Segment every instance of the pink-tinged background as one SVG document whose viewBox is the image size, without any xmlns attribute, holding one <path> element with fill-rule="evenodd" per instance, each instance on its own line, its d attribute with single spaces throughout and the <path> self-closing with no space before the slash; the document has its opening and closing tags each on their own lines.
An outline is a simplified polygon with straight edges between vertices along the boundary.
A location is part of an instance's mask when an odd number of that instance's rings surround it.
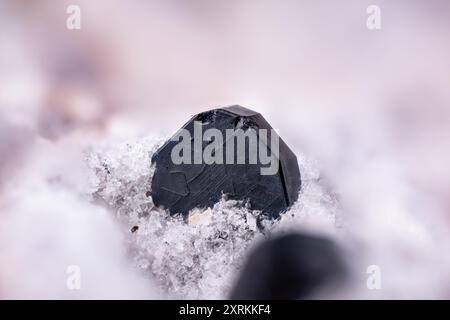
<svg viewBox="0 0 450 320">
<path fill-rule="evenodd" d="M 81 201 L 76 194 L 88 193 L 81 174 L 84 149 L 106 142 L 116 143 L 145 136 L 168 137 L 194 114 L 213 107 L 238 104 L 261 112 L 297 154 L 313 159 L 324 180 L 339 197 L 345 223 L 344 243 L 357 243 L 367 256 L 355 265 L 355 272 L 364 279 L 367 263 L 382 266 L 385 288 L 376 292 L 367 291 L 363 280 L 339 296 L 370 298 L 450 298 L 450 232 L 450 4 L 446 1 L 298 1 L 238 0 L 222 1 L 197 0 L 183 1 L 0 1 L 0 298 L 92 298 L 99 297 L 140 298 L 157 297 L 157 293 L 127 266 L 127 258 L 119 249 L 121 236 L 114 219 L 90 203 Z M 65 266 L 72 257 L 69 252 L 86 261 L 95 261 L 87 273 L 109 285 L 94 286 L 74 297 L 65 287 Z M 72 189 L 57 198 L 53 192 L 41 192 L 49 177 L 61 177 Z M 82 21 L 82 30 L 68 30 L 66 9 L 69 4 L 80 5 Z M 368 30 L 366 8 L 373 3 L 381 8 L 381 30 Z M 84 253 L 90 246 L 104 254 L 95 258 Z M 78 237 L 79 229 L 86 233 Z"/>
</svg>

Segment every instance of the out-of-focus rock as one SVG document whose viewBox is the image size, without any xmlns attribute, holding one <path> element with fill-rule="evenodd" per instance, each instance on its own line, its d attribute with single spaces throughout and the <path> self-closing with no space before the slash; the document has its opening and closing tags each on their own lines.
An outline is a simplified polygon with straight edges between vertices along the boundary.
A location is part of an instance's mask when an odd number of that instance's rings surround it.
<svg viewBox="0 0 450 320">
<path fill-rule="evenodd" d="M 264 242 L 252 252 L 229 298 L 238 300 L 249 299 L 295 299 L 310 298 L 315 294 L 319 294 L 320 289 L 326 286 L 328 290 L 345 278 L 346 270 L 341 253 L 337 246 L 331 241 L 323 238 L 310 236 L 296 233 L 281 236 Z"/>
</svg>

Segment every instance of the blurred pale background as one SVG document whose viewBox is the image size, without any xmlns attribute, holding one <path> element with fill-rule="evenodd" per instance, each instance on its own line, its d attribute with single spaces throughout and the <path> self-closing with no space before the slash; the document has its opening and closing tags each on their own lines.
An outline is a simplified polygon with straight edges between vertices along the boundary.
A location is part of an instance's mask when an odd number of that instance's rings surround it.
<svg viewBox="0 0 450 320">
<path fill-rule="evenodd" d="M 442 235 L 425 247 L 427 252 L 432 248 L 446 257 L 449 251 L 450 203 L 450 148 L 450 3 L 446 1 L 381 1 L 350 0 L 340 1 L 209 0 L 169 1 L 10 1 L 0 0 L 0 192 L 33 156 L 32 147 L 38 138 L 58 146 L 71 141 L 65 150 L 88 145 L 109 137 L 120 139 L 151 134 L 170 135 L 193 114 L 217 106 L 237 104 L 260 111 L 295 151 L 315 159 L 332 188 L 342 196 L 342 206 L 349 214 L 350 225 L 367 236 L 367 242 L 381 252 L 391 244 L 388 240 L 373 240 L 383 227 L 397 229 L 404 226 L 383 225 L 391 214 L 417 218 L 419 226 L 430 225 L 426 233 Z M 367 8 L 372 3 L 381 7 L 381 31 L 366 28 Z M 66 9 L 71 3 L 81 7 L 81 30 L 68 30 Z M 431 289 L 430 296 L 448 297 L 450 288 Z M 401 230 L 407 244 L 414 236 Z M 430 273 L 431 260 L 420 271 Z"/>
</svg>

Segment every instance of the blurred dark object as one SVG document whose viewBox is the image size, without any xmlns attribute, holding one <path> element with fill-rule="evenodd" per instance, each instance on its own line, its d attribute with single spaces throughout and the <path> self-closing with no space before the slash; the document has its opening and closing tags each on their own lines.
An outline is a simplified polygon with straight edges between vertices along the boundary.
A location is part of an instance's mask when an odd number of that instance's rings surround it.
<svg viewBox="0 0 450 320">
<path fill-rule="evenodd" d="M 220 200 L 223 194 L 227 195 L 228 199 L 239 200 L 248 200 L 251 209 L 261 211 L 273 217 L 277 217 L 297 200 L 301 182 L 299 169 L 296 156 L 283 141 L 279 138 L 279 157 L 275 158 L 278 163 L 278 171 L 272 175 L 262 175 L 260 170 L 263 166 L 259 160 L 256 164 L 249 164 L 249 153 L 250 147 L 246 143 L 245 150 L 245 164 L 227 164 L 225 160 L 223 164 L 205 164 L 203 160 L 201 164 L 174 164 L 171 158 L 172 149 L 179 143 L 177 138 L 166 142 L 152 158 L 152 162 L 156 164 L 156 169 L 152 183 L 152 195 L 154 203 L 167 209 L 173 214 L 181 213 L 186 217 L 190 210 L 197 207 L 202 208 L 211 207 Z M 271 141 L 272 128 L 268 122 L 258 113 L 240 106 L 233 106 L 211 110 L 198 114 L 190 119 L 182 128 L 189 131 L 193 138 L 194 134 L 194 121 L 202 122 L 202 131 L 213 128 L 220 130 L 222 136 L 226 138 L 226 129 L 236 130 L 241 129 L 245 132 L 250 128 L 255 130 L 266 129 L 268 134 L 267 142 Z M 276 154 L 268 143 L 267 147 L 271 154 Z M 209 143 L 202 141 L 202 152 Z M 225 139 L 222 150 L 226 160 Z M 192 138 L 190 150 L 194 150 L 194 142 Z M 260 136 L 257 135 L 259 145 Z"/>
<path fill-rule="evenodd" d="M 231 294 L 230 299 L 246 300 L 244 299 L 254 300 L 261 299 L 265 300 L 278 299 L 298 299 L 311 298 L 313 294 L 318 294 L 324 288 L 332 288 L 345 278 L 346 271 L 340 251 L 332 241 L 322 238 L 299 234 L 288 234 L 266 241 L 256 248 L 249 258 Z"/>
</svg>

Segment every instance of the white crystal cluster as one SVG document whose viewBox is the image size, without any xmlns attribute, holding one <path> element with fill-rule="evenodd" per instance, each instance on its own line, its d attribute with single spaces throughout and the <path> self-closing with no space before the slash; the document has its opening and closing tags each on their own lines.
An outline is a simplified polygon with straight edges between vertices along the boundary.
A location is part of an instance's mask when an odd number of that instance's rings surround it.
<svg viewBox="0 0 450 320">
<path fill-rule="evenodd" d="M 336 199 L 321 186 L 320 176 L 312 163 L 300 158 L 300 164 L 303 176 L 303 185 L 299 200 L 279 221 L 271 222 L 261 217 L 257 211 L 252 211 L 242 202 L 223 199 L 212 208 L 193 210 L 187 222 L 180 216 L 171 217 L 169 213 L 154 206 L 150 194 L 151 180 L 154 170 L 151 165 L 151 157 L 164 140 L 144 139 L 96 149 L 88 155 L 88 165 L 92 171 L 92 183 L 94 200 L 102 202 L 115 211 L 127 235 L 127 245 L 132 259 L 136 267 L 142 270 L 158 284 L 160 290 L 170 298 L 195 299 L 226 298 L 245 260 L 246 253 L 259 240 L 275 232 L 308 226 L 308 217 L 315 216 L 314 221 L 318 221 L 317 216 L 322 216 L 327 226 L 334 226 L 337 209 Z"/>
</svg>

